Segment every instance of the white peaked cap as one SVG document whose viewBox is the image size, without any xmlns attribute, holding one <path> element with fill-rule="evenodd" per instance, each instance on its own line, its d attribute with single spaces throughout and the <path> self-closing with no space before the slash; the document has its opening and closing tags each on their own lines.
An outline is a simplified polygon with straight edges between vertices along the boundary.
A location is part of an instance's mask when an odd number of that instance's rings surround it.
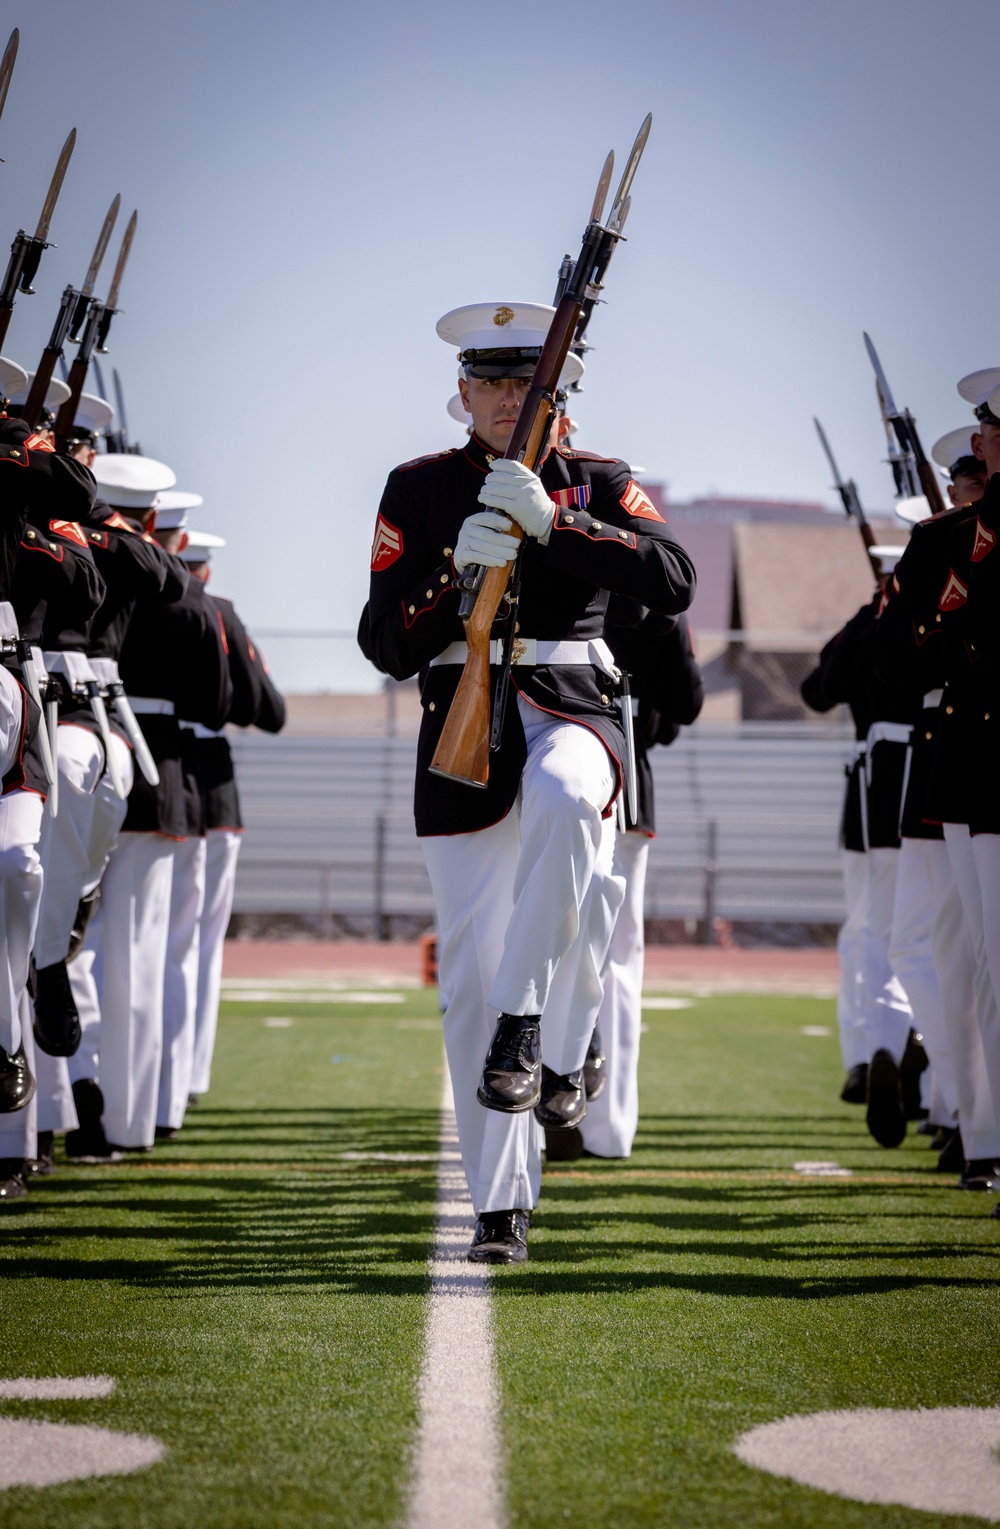
<svg viewBox="0 0 1000 1529">
<path fill-rule="evenodd" d="M 212 550 L 226 546 L 226 539 L 211 533 L 191 529 L 188 533 L 187 544 L 178 555 L 186 563 L 195 563 L 210 562 Z"/>
<path fill-rule="evenodd" d="M 27 393 L 27 382 L 28 374 L 21 366 L 5 357 L 0 357 L 0 391 L 5 398 L 13 399 L 13 394 L 23 392 L 26 399 Z"/>
<path fill-rule="evenodd" d="M 460 394 L 455 394 L 448 400 L 447 411 L 450 417 L 457 422 L 467 427 L 472 427 L 472 416 L 465 410 Z"/>
<path fill-rule="evenodd" d="M 893 506 L 896 517 L 905 523 L 911 525 L 928 518 L 933 514 L 926 496 L 922 495 L 903 497 L 895 501 Z"/>
<path fill-rule="evenodd" d="M 931 459 L 947 471 L 960 457 L 973 455 L 971 443 L 971 436 L 978 431 L 974 424 L 950 431 L 935 442 L 931 449 Z"/>
<path fill-rule="evenodd" d="M 871 555 L 879 560 L 883 574 L 892 572 L 905 551 L 905 547 L 901 545 L 875 544 L 869 550 Z"/>
<path fill-rule="evenodd" d="M 180 491 L 169 488 L 157 494 L 155 501 L 156 517 L 156 527 L 160 530 L 183 529 L 187 524 L 187 510 L 199 508 L 204 502 L 202 495 L 185 491 Z"/>
<path fill-rule="evenodd" d="M 45 396 L 44 405 L 48 410 L 57 409 L 71 397 L 71 391 L 67 384 L 56 378 L 52 378 Z M 28 395 L 35 376 L 35 372 L 26 372 L 25 377 L 25 385 L 16 392 L 9 395 L 11 403 L 22 407 L 27 401 Z M 997 379 L 1000 380 L 1000 372 Z"/>
<path fill-rule="evenodd" d="M 106 430 L 111 424 L 114 418 L 114 412 L 110 404 L 98 395 L 82 393 L 77 407 L 74 425 L 91 433 L 96 433 Z"/>
<path fill-rule="evenodd" d="M 123 509 L 144 510 L 153 508 L 161 494 L 176 483 L 176 475 L 168 466 L 154 459 L 129 453 L 109 453 L 96 456 L 92 469 L 103 497 L 114 507 Z"/>
<path fill-rule="evenodd" d="M 538 349 L 543 345 L 556 309 L 552 305 L 532 303 L 500 303 L 466 305 L 448 312 L 437 322 L 436 331 L 443 340 L 456 346 L 459 354 L 469 350 L 520 349 Z M 564 387 L 579 381 L 585 370 L 584 362 L 570 351 L 559 378 L 559 386 Z"/>
<path fill-rule="evenodd" d="M 1000 411 L 1000 385 L 989 395 L 987 402 L 990 412 L 1000 417 L 999 409 Z"/>
<path fill-rule="evenodd" d="M 971 404 L 975 409 L 986 403 L 1000 384 L 1000 367 L 992 367 L 973 372 L 962 378 L 957 385 L 960 396 Z"/>
</svg>

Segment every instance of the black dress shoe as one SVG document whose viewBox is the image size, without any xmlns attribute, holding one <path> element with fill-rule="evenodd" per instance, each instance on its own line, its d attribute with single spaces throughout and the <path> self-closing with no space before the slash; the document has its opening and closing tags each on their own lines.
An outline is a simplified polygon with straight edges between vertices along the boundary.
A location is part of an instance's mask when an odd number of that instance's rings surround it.
<svg viewBox="0 0 1000 1529">
<path fill-rule="evenodd" d="M 607 1061 L 598 1027 L 595 1025 L 584 1063 L 584 1082 L 587 1100 L 591 1102 L 599 1098 L 606 1087 L 608 1074 Z"/>
<path fill-rule="evenodd" d="M 104 1103 L 102 1091 L 94 1079 L 82 1079 L 73 1084 L 72 1090 L 80 1127 L 67 1133 L 65 1140 L 66 1160 L 76 1163 L 108 1163 L 121 1161 L 124 1154 L 112 1146 L 107 1140 L 102 1121 Z"/>
<path fill-rule="evenodd" d="M 943 1149 L 950 1138 L 954 1127 L 937 1126 L 934 1130 L 928 1143 L 929 1149 L 939 1154 Z"/>
<path fill-rule="evenodd" d="M 1000 1200 L 990 1213 L 990 1218 L 1000 1220 Z"/>
<path fill-rule="evenodd" d="M 23 1177 L 24 1159 L 0 1159 L 0 1206 L 22 1201 L 27 1198 L 27 1191 Z"/>
<path fill-rule="evenodd" d="M 965 1161 L 964 1169 L 957 1183 L 957 1187 L 966 1190 L 1000 1192 L 1000 1164 L 994 1159 L 989 1159 Z"/>
<path fill-rule="evenodd" d="M 559 1075 L 542 1064 L 541 1098 L 534 1111 L 535 1117 L 547 1131 L 555 1131 L 579 1126 L 587 1113 L 587 1098 L 584 1086 L 584 1076 L 582 1068 L 566 1075 Z"/>
<path fill-rule="evenodd" d="M 0 1113 L 11 1113 L 27 1105 L 35 1094 L 35 1080 L 29 1068 L 22 1043 L 13 1055 L 0 1048 Z"/>
<path fill-rule="evenodd" d="M 936 1166 L 936 1171 L 949 1173 L 964 1172 L 966 1158 L 959 1128 L 955 1127 L 949 1134 L 939 1154 Z"/>
<path fill-rule="evenodd" d="M 23 1177 L 30 1182 L 49 1176 L 54 1172 L 54 1131 L 37 1132 L 36 1159 L 25 1160 Z"/>
<path fill-rule="evenodd" d="M 187 1108 L 193 1108 L 198 1106 L 200 1102 L 200 1095 L 191 1092 L 188 1097 L 187 1104 Z"/>
<path fill-rule="evenodd" d="M 75 1054 L 82 1038 L 82 1029 L 65 962 L 61 961 L 36 970 L 34 980 L 34 1037 L 39 1048 L 50 1056 L 69 1057 Z"/>
<path fill-rule="evenodd" d="M 156 1141 L 173 1141 L 177 1139 L 180 1133 L 180 1128 L 156 1125 L 154 1135 Z"/>
<path fill-rule="evenodd" d="M 892 1148 L 900 1145 L 906 1135 L 906 1117 L 904 1112 L 900 1071 L 891 1053 L 885 1049 L 878 1049 L 869 1065 L 866 1122 L 871 1135 L 882 1146 Z"/>
<path fill-rule="evenodd" d="M 922 1039 L 918 1032 L 911 1028 L 900 1064 L 900 1069 L 904 1111 L 908 1121 L 922 1120 L 926 1118 L 928 1113 L 921 1103 L 920 1077 L 930 1064 Z"/>
<path fill-rule="evenodd" d="M 495 1033 L 484 1062 L 483 1074 L 477 1092 L 478 1101 L 487 1108 L 508 1113 L 519 1113 L 534 1108 L 541 1098 L 541 1044 L 539 1015 L 516 1016 L 501 1013 L 498 1017 Z"/>
<path fill-rule="evenodd" d="M 561 1162 L 578 1160 L 585 1154 L 582 1134 L 576 1126 L 553 1130 L 548 1128 L 545 1133 L 545 1154 L 548 1162 Z"/>
<path fill-rule="evenodd" d="M 865 1104 L 867 1100 L 867 1086 L 868 1068 L 867 1064 L 861 1063 L 851 1068 L 847 1074 L 840 1095 L 841 1101 L 852 1104 Z"/>
<path fill-rule="evenodd" d="M 467 1254 L 467 1261 L 494 1264 L 522 1263 L 528 1260 L 527 1235 L 528 1213 L 518 1208 L 482 1214 L 478 1219 L 472 1243 Z"/>
</svg>

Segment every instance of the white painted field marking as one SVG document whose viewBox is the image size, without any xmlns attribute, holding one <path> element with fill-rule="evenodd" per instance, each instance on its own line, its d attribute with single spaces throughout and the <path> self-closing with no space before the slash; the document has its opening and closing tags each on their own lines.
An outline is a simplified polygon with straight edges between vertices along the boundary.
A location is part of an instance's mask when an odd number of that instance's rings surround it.
<svg viewBox="0 0 1000 1529">
<path fill-rule="evenodd" d="M 40 1487 L 97 1476 L 129 1474 L 157 1463 L 165 1455 L 165 1446 L 156 1438 L 73 1424 L 62 1424 L 0 1417 L 0 1489 L 16 1486 Z"/>
<path fill-rule="evenodd" d="M 800 1033 L 804 1036 L 818 1038 L 828 1037 L 832 1033 L 830 1027 L 819 1025 L 809 1025 L 801 1027 Z"/>
<path fill-rule="evenodd" d="M 793 1170 L 801 1175 L 809 1177 L 839 1177 L 844 1178 L 852 1176 L 852 1170 L 842 1167 L 834 1161 L 815 1160 L 815 1161 L 806 1160 L 793 1163 Z"/>
<path fill-rule="evenodd" d="M 76 1377 L 54 1377 L 38 1378 L 28 1377 L 0 1379 L 0 1399 L 33 1400 L 93 1399 L 103 1398 L 112 1394 L 115 1388 L 114 1377 L 103 1375 L 88 1375 Z"/>
<path fill-rule="evenodd" d="M 460 1158 L 451 1089 L 446 1066 L 441 1119 L 441 1161 L 439 1170 L 436 1242 L 431 1264 L 432 1282 L 419 1393 L 420 1417 L 407 1529 L 500 1529 L 504 1517 L 499 1484 L 498 1407 L 499 1390 L 494 1354 L 488 1267 L 465 1262 L 474 1219 Z"/>
<path fill-rule="evenodd" d="M 841 1497 L 861 1502 L 900 1505 L 938 1514 L 964 1514 L 1000 1522 L 1000 1408 L 948 1407 L 909 1410 L 871 1409 L 826 1412 L 783 1419 L 751 1429 L 734 1444 L 735 1453 L 749 1465 Z"/>
<path fill-rule="evenodd" d="M 357 1161 L 420 1162 L 437 1162 L 441 1160 L 441 1153 L 419 1153 L 349 1150 L 338 1154 L 342 1160 Z"/>
<path fill-rule="evenodd" d="M 263 1021 L 264 1026 L 270 1028 L 278 1028 L 282 1029 L 292 1027 L 295 1021 L 290 1017 L 284 1016 L 266 1016 Z"/>
<path fill-rule="evenodd" d="M 657 1010 L 684 1010 L 694 1006 L 694 1000 L 690 998 L 643 996 L 641 1005 L 642 1009 Z"/>
</svg>

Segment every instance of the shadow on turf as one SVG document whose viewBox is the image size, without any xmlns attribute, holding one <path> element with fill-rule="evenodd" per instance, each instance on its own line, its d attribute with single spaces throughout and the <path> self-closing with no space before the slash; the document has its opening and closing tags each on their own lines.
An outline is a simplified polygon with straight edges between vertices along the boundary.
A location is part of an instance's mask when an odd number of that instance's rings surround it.
<svg viewBox="0 0 1000 1529">
<path fill-rule="evenodd" d="M 6 1273 L 58 1280 L 109 1281 L 170 1291 L 184 1297 L 234 1288 L 307 1288 L 319 1285 L 346 1292 L 402 1296 L 426 1291 L 436 1204 L 436 1162 L 391 1164 L 376 1160 L 346 1161 L 344 1152 L 436 1154 L 440 1119 L 436 1111 L 316 1109 L 249 1111 L 217 1110 L 192 1113 L 179 1141 L 121 1165 L 73 1168 L 67 1165 L 30 1195 L 31 1214 L 3 1221 Z"/>
</svg>

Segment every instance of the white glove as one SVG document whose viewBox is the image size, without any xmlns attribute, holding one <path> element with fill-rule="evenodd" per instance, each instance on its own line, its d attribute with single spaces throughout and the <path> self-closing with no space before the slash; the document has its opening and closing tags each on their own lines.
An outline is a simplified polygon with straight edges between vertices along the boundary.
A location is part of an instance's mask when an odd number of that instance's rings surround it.
<svg viewBox="0 0 1000 1529">
<path fill-rule="evenodd" d="M 545 546 L 548 542 L 554 520 L 555 506 L 543 486 L 539 477 L 522 463 L 502 458 L 494 460 L 478 501 L 513 517 L 527 534 L 536 538 Z"/>
<path fill-rule="evenodd" d="M 459 574 L 469 565 L 500 567 L 510 562 L 516 557 L 520 543 L 516 538 L 507 534 L 512 526 L 510 521 L 491 511 L 482 511 L 469 516 L 463 523 L 459 531 L 453 557 L 454 567 Z"/>
</svg>

